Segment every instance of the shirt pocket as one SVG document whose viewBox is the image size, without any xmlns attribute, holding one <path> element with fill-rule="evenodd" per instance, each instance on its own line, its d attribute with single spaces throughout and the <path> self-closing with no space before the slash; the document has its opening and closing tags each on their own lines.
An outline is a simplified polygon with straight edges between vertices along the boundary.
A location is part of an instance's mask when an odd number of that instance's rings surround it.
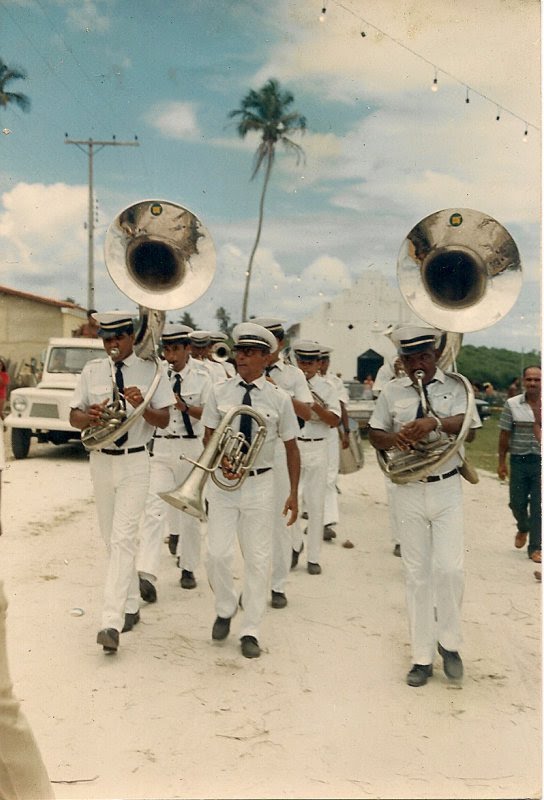
<svg viewBox="0 0 544 800">
<path fill-rule="evenodd" d="M 405 424 L 412 421 L 416 418 L 417 410 L 419 403 L 416 397 L 412 399 L 400 399 L 395 402 L 392 412 L 393 421 L 395 430 L 397 431 Z"/>
<path fill-rule="evenodd" d="M 91 404 L 99 404 L 106 400 L 112 400 L 113 394 L 113 387 L 111 383 L 107 384 L 99 384 L 92 387 L 91 394 Z"/>
<path fill-rule="evenodd" d="M 451 416 L 451 410 L 453 406 L 453 394 L 450 392 L 441 392 L 431 398 L 431 404 L 434 411 L 438 416 L 443 417 Z"/>
</svg>

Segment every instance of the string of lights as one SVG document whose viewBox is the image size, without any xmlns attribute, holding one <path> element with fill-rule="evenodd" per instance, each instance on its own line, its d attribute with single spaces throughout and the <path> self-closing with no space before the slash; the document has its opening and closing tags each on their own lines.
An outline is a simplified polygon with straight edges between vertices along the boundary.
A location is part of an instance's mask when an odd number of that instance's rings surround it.
<svg viewBox="0 0 544 800">
<path fill-rule="evenodd" d="M 439 74 L 447 77 L 465 88 L 465 103 L 470 105 L 471 95 L 477 96 L 496 107 L 496 114 L 495 119 L 498 123 L 504 113 L 523 123 L 523 142 L 528 140 L 529 127 L 540 132 L 540 127 L 530 122 L 506 107 L 497 103 L 497 101 L 466 83 L 448 71 L 428 59 L 401 41 L 364 18 L 359 14 L 339 0 L 331 0 L 327 3 L 322 1 L 322 5 L 319 20 L 323 24 L 327 18 L 327 8 L 332 3 L 357 19 L 362 25 L 360 34 L 363 39 L 367 38 L 369 29 L 397 45 L 431 67 L 434 72 L 434 76 L 431 85 L 431 91 L 438 92 L 439 88 Z"/>
</svg>

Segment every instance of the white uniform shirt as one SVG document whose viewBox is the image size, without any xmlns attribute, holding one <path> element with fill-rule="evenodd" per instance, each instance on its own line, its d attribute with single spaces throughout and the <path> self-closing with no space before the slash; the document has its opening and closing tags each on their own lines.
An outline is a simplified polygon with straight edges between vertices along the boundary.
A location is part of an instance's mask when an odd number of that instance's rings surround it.
<svg viewBox="0 0 544 800">
<path fill-rule="evenodd" d="M 105 400 L 112 400 L 112 363 L 109 357 L 89 361 L 84 367 L 79 378 L 69 407 L 86 411 L 90 405 L 101 403 Z M 122 369 L 124 386 L 136 386 L 144 397 L 153 380 L 155 372 L 155 362 L 140 359 L 133 353 L 123 360 L 124 365 Z M 153 433 L 154 427 L 145 421 L 142 414 L 128 430 L 128 439 L 121 449 L 146 445 Z M 148 406 L 155 409 L 173 406 L 175 399 L 163 366 L 159 364 L 160 381 Z M 130 416 L 136 410 L 127 402 L 126 413 Z M 110 444 L 108 448 L 115 449 L 115 444 Z"/>
<path fill-rule="evenodd" d="M 369 427 L 389 432 L 398 432 L 402 426 L 416 419 L 420 400 L 419 395 L 408 376 L 392 380 L 384 386 L 376 402 L 376 406 L 369 423 Z M 437 416 L 442 418 L 465 414 L 467 407 L 467 399 L 464 386 L 458 381 L 437 368 L 432 382 L 426 385 L 429 401 L 433 411 Z M 431 475 L 444 474 L 462 463 L 462 449 L 435 471 Z M 481 422 L 475 409 L 470 427 L 474 429 L 481 427 Z"/>
<path fill-rule="evenodd" d="M 299 428 L 290 397 L 285 391 L 269 382 L 264 375 L 253 381 L 256 388 L 251 391 L 251 406 L 265 418 L 267 431 L 265 440 L 255 462 L 255 469 L 273 467 L 275 446 L 278 438 L 284 442 L 297 439 Z M 212 387 L 203 411 L 202 422 L 205 427 L 216 429 L 224 415 L 235 406 L 241 405 L 246 390 L 240 384 L 242 380 L 238 374 L 236 376 Z M 239 429 L 239 417 L 232 422 L 234 430 Z M 252 431 L 256 430 L 257 423 L 253 420 Z"/>
<path fill-rule="evenodd" d="M 206 358 L 200 363 L 208 370 L 214 384 L 217 383 L 224 382 L 227 378 L 227 373 L 222 364 L 214 361 L 210 359 Z"/>
<path fill-rule="evenodd" d="M 336 375 L 328 372 L 323 376 L 325 380 L 330 383 L 337 393 L 340 401 L 345 404 L 349 401 L 349 396 L 346 388 L 342 380 Z"/>
<path fill-rule="evenodd" d="M 189 359 L 182 371 L 178 373 L 169 367 L 168 378 L 173 388 L 176 377 L 179 374 L 181 380 L 180 395 L 188 406 L 204 406 L 212 385 L 212 380 L 207 370 L 199 369 L 194 366 L 197 362 Z M 177 407 L 171 410 L 168 429 L 157 429 L 157 436 L 169 435 L 182 437 L 187 435 L 182 413 Z M 191 426 L 195 435 L 200 438 L 204 433 L 201 420 L 189 415 Z"/>
<path fill-rule="evenodd" d="M 316 374 L 308 382 L 310 389 L 316 392 L 325 403 L 330 411 L 335 414 L 340 418 L 341 414 L 340 405 L 337 391 L 321 375 Z M 321 420 L 310 420 L 305 422 L 304 427 L 298 431 L 300 439 L 314 439 L 325 438 L 328 434 L 330 426 Z"/>
<path fill-rule="evenodd" d="M 273 382 L 283 389 L 293 398 L 301 402 L 312 404 L 313 399 L 303 372 L 297 367 L 284 361 L 280 358 L 275 364 L 271 365 L 269 375 Z"/>
</svg>

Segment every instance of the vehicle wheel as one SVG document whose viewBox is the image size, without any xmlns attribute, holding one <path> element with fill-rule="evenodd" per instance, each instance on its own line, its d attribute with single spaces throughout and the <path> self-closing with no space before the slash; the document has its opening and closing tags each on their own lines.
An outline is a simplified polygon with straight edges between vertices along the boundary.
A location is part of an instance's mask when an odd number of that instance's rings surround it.
<svg viewBox="0 0 544 800">
<path fill-rule="evenodd" d="M 22 459 L 27 457 L 29 451 L 31 439 L 31 431 L 28 429 L 16 428 L 12 428 L 11 435 L 11 447 L 15 459 Z"/>
</svg>

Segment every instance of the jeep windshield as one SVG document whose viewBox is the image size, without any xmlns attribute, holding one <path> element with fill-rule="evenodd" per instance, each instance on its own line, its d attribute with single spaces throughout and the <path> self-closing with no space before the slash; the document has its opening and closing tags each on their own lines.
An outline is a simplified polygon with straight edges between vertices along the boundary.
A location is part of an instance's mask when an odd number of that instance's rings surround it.
<svg viewBox="0 0 544 800">
<path fill-rule="evenodd" d="M 48 362 L 46 366 L 46 371 L 51 374 L 79 374 L 87 362 L 92 359 L 106 357 L 106 352 L 103 347 L 92 348 L 70 347 L 53 347 L 50 352 Z"/>
</svg>

